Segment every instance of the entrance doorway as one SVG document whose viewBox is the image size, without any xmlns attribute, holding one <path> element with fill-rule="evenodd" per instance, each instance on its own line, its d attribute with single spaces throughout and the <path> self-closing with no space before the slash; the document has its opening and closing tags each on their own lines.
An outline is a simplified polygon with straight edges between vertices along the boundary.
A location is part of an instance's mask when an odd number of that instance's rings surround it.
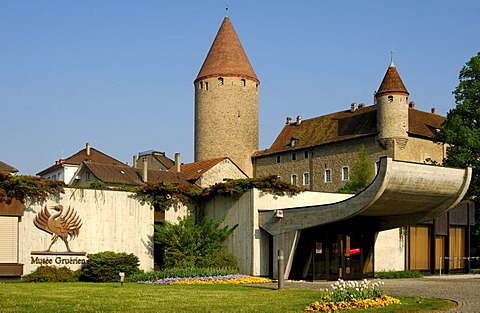
<svg viewBox="0 0 480 313">
<path fill-rule="evenodd" d="M 303 230 L 301 234 L 294 258 L 290 275 L 290 279 L 315 280 L 335 280 L 339 278 L 346 279 L 360 279 L 369 277 L 373 277 L 373 255 L 374 233 L 364 232 L 348 227 L 340 227 L 340 224 L 332 225 Z"/>
</svg>

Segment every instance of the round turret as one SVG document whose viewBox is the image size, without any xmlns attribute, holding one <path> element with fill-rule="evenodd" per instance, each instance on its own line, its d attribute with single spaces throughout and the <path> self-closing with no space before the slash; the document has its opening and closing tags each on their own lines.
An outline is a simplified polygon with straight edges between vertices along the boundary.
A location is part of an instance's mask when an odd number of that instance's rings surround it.
<svg viewBox="0 0 480 313">
<path fill-rule="evenodd" d="M 253 171 L 251 157 L 258 148 L 259 143 L 258 124 L 258 95 L 259 81 L 246 55 L 229 18 L 225 17 L 209 52 L 194 82 L 195 90 L 195 161 L 203 161 L 219 157 L 228 157 L 248 175 L 252 177 Z"/>
<path fill-rule="evenodd" d="M 387 148 L 396 143 L 400 148 L 404 148 L 408 140 L 408 99 L 409 93 L 403 83 L 393 62 L 392 61 L 379 88 L 375 95 L 375 101 L 377 105 L 377 122 L 378 140 L 383 147 Z"/>
</svg>

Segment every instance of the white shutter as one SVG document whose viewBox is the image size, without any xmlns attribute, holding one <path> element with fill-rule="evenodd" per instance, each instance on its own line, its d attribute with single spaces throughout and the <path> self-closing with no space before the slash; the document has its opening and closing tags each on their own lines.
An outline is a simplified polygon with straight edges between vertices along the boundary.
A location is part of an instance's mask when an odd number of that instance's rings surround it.
<svg viewBox="0 0 480 313">
<path fill-rule="evenodd" d="M 18 263 L 18 252 L 17 254 L 18 246 L 18 217 L 0 216 L 0 263 Z"/>
</svg>

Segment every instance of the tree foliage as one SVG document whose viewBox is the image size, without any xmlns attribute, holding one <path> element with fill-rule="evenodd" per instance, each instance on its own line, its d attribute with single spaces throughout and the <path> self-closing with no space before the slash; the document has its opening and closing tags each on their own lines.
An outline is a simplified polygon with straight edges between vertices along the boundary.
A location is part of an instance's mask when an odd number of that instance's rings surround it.
<svg viewBox="0 0 480 313">
<path fill-rule="evenodd" d="M 0 203 L 15 199 L 25 202 L 27 200 L 34 201 L 44 201 L 49 197 L 64 192 L 64 188 L 65 184 L 61 181 L 53 180 L 47 180 L 43 177 L 25 176 L 15 176 L 8 174 L 0 173 Z"/>
<path fill-rule="evenodd" d="M 196 222 L 192 216 L 188 216 L 179 220 L 178 224 L 171 223 L 165 220 L 159 224 L 155 225 L 154 241 L 158 244 L 162 245 L 165 251 L 165 268 L 176 268 L 197 267 L 202 268 L 209 267 L 218 267 L 233 266 L 236 264 L 225 264 L 225 261 L 231 259 L 223 252 L 225 240 L 232 234 L 237 225 L 230 227 L 220 227 L 224 219 L 216 220 L 203 217 Z"/>
<path fill-rule="evenodd" d="M 459 84 L 453 92 L 456 102 L 456 107 L 450 110 L 448 113 L 442 129 L 437 133 L 435 140 L 447 144 L 446 158 L 443 165 L 454 167 L 472 167 L 472 178 L 466 198 L 477 202 L 477 208 L 475 213 L 476 225 L 472 228 L 473 242 L 480 243 L 480 210 L 478 207 L 478 201 L 480 198 L 480 52 L 469 60 L 461 70 L 459 76 Z"/>
<path fill-rule="evenodd" d="M 353 166 L 350 176 L 350 181 L 347 182 L 343 187 L 339 189 L 339 192 L 344 193 L 358 193 L 367 187 L 372 181 L 374 176 L 374 172 L 371 161 L 367 152 L 364 145 L 362 145 L 358 155 L 358 159 Z"/>
<path fill-rule="evenodd" d="M 459 84 L 453 92 L 456 102 L 456 107 L 450 110 L 448 113 L 442 129 L 437 133 L 435 140 L 439 142 L 447 143 L 447 154 L 444 163 L 446 166 L 459 167 L 471 166 L 473 170 L 472 180 L 467 194 L 467 198 L 474 199 L 478 199 L 480 192 L 480 51 L 476 56 L 472 57 L 461 70 L 459 76 Z"/>
</svg>

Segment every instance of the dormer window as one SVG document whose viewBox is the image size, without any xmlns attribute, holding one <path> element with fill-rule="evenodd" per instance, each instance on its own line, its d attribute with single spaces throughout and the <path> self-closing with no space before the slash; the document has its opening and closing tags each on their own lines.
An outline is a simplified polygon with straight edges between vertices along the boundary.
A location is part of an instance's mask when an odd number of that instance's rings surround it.
<svg viewBox="0 0 480 313">
<path fill-rule="evenodd" d="M 388 102 L 393 102 L 393 96 L 388 96 Z"/>
<path fill-rule="evenodd" d="M 221 77 L 219 77 L 218 80 L 218 85 L 220 86 L 224 85 L 224 79 Z"/>
<path fill-rule="evenodd" d="M 295 147 L 296 143 L 296 139 L 292 138 L 290 144 L 291 147 Z"/>
</svg>

